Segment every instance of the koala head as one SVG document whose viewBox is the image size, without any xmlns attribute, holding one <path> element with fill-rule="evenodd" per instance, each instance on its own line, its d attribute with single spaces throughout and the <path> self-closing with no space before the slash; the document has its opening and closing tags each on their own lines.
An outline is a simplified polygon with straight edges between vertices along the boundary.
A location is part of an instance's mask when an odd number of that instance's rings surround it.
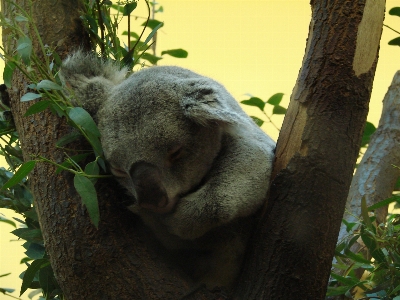
<svg viewBox="0 0 400 300">
<path fill-rule="evenodd" d="M 241 118 L 229 106 L 223 104 L 223 98 L 231 97 L 222 86 L 210 79 L 178 67 L 154 67 L 140 71 L 117 83 L 108 76 L 97 76 L 87 79 L 86 75 L 78 81 L 74 80 L 75 86 L 79 85 L 86 90 L 77 92 L 86 96 L 82 104 L 94 117 L 99 127 L 104 154 L 112 172 L 124 187 L 135 197 L 138 207 L 159 213 L 171 212 L 179 198 L 194 190 L 205 180 L 214 160 L 221 150 L 221 140 L 223 132 L 232 122 L 232 114 L 237 119 Z M 75 73 L 73 78 L 78 78 Z"/>
</svg>

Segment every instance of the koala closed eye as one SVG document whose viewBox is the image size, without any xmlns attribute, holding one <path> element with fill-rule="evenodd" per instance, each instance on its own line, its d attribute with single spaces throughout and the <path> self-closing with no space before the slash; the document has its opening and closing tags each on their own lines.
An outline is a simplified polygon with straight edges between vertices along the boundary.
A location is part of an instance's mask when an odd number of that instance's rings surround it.
<svg viewBox="0 0 400 300">
<path fill-rule="evenodd" d="M 182 145 L 176 145 L 178 146 L 174 146 L 171 150 L 168 151 L 167 157 L 168 163 L 172 165 L 175 162 L 179 159 L 184 155 L 184 149 Z"/>
<path fill-rule="evenodd" d="M 110 169 L 111 171 L 114 176 L 119 177 L 123 177 L 121 178 L 128 177 L 129 177 L 129 174 L 122 170 L 112 166 L 111 164 Z"/>
</svg>

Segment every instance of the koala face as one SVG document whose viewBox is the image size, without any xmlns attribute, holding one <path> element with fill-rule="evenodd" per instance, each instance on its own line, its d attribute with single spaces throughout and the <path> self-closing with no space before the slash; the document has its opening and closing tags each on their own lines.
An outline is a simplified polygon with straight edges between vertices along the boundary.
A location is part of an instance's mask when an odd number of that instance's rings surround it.
<svg viewBox="0 0 400 300">
<path fill-rule="evenodd" d="M 112 91 L 110 98 L 114 101 L 106 101 L 98 113 L 99 126 L 105 157 L 109 164 L 112 172 L 123 186 L 135 197 L 138 206 L 159 213 L 167 213 L 172 210 L 179 199 L 189 192 L 193 192 L 204 180 L 221 148 L 222 131 L 220 126 L 216 123 L 205 126 L 199 124 L 184 115 L 176 90 L 160 88 L 160 82 L 155 81 L 127 80 L 127 82 Z"/>
</svg>

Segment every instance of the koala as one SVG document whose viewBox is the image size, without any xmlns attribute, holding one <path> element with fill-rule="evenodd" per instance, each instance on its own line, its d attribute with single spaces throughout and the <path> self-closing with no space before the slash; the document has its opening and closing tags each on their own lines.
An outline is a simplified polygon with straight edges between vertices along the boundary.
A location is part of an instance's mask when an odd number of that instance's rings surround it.
<svg viewBox="0 0 400 300">
<path fill-rule="evenodd" d="M 128 208 L 140 217 L 145 225 L 149 227 L 171 258 L 175 257 L 177 262 L 195 283 L 204 283 L 210 288 L 218 286 L 231 287 L 240 271 L 242 259 L 254 222 L 254 215 L 266 200 L 274 157 L 275 142 L 254 123 L 222 85 L 213 80 L 186 69 L 174 66 L 157 66 L 144 69 L 127 76 L 127 70 L 110 61 L 104 61 L 93 55 L 77 51 L 63 62 L 60 72 L 61 79 L 72 93 L 75 105 L 80 105 L 92 115 L 98 126 L 105 158 L 113 175 L 127 191 L 131 200 Z"/>
</svg>

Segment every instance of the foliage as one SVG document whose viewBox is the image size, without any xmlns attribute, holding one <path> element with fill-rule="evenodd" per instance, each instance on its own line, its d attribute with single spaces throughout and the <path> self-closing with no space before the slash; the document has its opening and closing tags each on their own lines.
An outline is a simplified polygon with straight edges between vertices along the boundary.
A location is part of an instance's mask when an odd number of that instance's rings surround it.
<svg viewBox="0 0 400 300">
<path fill-rule="evenodd" d="M 334 296 L 343 295 L 349 298 L 353 299 L 352 293 L 356 287 L 361 290 L 364 295 L 365 299 L 400 300 L 400 215 L 396 213 L 389 216 L 385 222 L 377 225 L 375 216 L 369 214 L 379 208 L 394 202 L 400 204 L 400 195 L 394 195 L 393 197 L 379 202 L 367 208 L 365 198 L 362 199 L 362 219 L 355 223 L 345 223 L 350 236 L 339 242 L 335 250 L 335 256 L 337 260 L 336 269 L 345 271 L 342 275 L 332 273 L 330 282 L 328 288 L 327 296 Z M 357 241 L 363 243 L 364 247 L 357 253 L 353 253 L 351 247 Z M 359 280 L 359 274 L 363 275 Z"/>
<path fill-rule="evenodd" d="M 400 7 L 394 7 L 389 10 L 389 14 L 391 15 L 400 17 Z M 389 41 L 388 44 L 391 45 L 396 46 L 400 46 L 400 36 Z M 394 29 L 389 26 L 384 24 L 384 26 L 388 28 L 394 32 L 398 34 L 400 34 L 400 32 Z"/>
<path fill-rule="evenodd" d="M 268 123 L 270 123 L 279 131 L 279 127 L 275 125 L 271 118 L 274 114 L 275 115 L 285 114 L 287 109 L 281 106 L 280 103 L 282 99 L 284 94 L 282 93 L 277 93 L 272 96 L 266 101 L 265 102 L 261 99 L 260 98 L 251 96 L 249 99 L 241 101 L 241 103 L 247 105 L 259 108 L 259 110 L 263 113 L 266 118 Z M 250 117 L 254 120 L 257 125 L 261 127 L 265 122 L 265 121 L 257 117 L 253 116 Z M 265 112 L 265 108 L 266 104 L 272 105 L 273 106 L 272 113 L 271 115 Z"/>
<path fill-rule="evenodd" d="M 74 174 L 74 185 L 88 211 L 92 223 L 97 227 L 100 218 L 96 193 L 94 187 L 97 178 L 111 176 L 105 175 L 106 167 L 100 142 L 100 134 L 91 116 L 82 108 L 73 106 L 68 95 L 64 93 L 58 73 L 62 61 L 57 53 L 57 48 L 50 45 L 44 45 L 32 17 L 32 11 L 26 11 L 12 0 L 6 0 L 13 8 L 14 17 L 8 18 L 0 13 L 0 25 L 7 34 L 8 40 L 5 46 L 0 48 L 6 64 L 3 75 L 5 84 L 8 88 L 12 87 L 12 77 L 16 70 L 22 73 L 30 83 L 27 92 L 20 99 L 25 102 L 36 100 L 26 112 L 26 116 L 49 110 L 60 117 L 64 117 L 74 130 L 69 134 L 61 138 L 55 145 L 65 153 L 65 162 L 57 163 L 41 156 L 36 156 L 25 162 L 22 156 L 18 134 L 9 113 L 9 104 L 4 98 L 0 106 L 0 138 L 3 145 L 0 145 L 0 155 L 4 156 L 9 166 L 8 169 L 0 168 L 0 207 L 13 210 L 21 215 L 22 219 L 15 219 L 20 226 L 11 233 L 26 241 L 23 245 L 27 257 L 20 262 L 26 264 L 28 268 L 22 275 L 21 296 L 28 288 L 41 289 L 44 299 L 59 299 L 63 297 L 56 281 L 45 250 L 37 215 L 33 206 L 33 198 L 27 186 L 29 175 L 37 163 L 50 163 L 58 167 L 57 172 L 65 170 Z M 145 2 L 148 9 L 148 15 L 139 36 L 128 27 L 128 46 L 122 46 L 118 35 L 118 25 L 124 17 L 130 18 L 137 5 L 136 1 L 119 1 L 115 4 L 106 0 L 85 0 L 86 9 L 81 18 L 91 38 L 93 49 L 99 49 L 103 59 L 112 59 L 132 69 L 136 65 L 144 66 L 156 64 L 161 57 L 146 52 L 153 43 L 156 32 L 163 24 L 150 17 L 150 5 L 153 5 L 153 12 L 163 12 L 162 6 L 156 9 L 154 3 Z M 77 153 L 67 148 L 68 144 L 80 138 L 84 138 L 89 142 L 93 149 Z M 187 57 L 187 52 L 182 49 L 164 50 L 161 55 L 170 55 L 176 57 Z M 16 222 L 1 216 L 0 221 L 16 227 Z M 152 29 L 146 39 L 141 41 L 146 28 Z M 39 44 L 40 54 L 33 51 L 33 43 Z M 12 290 L 1 288 L 0 292 L 8 296 Z M 94 157 L 84 168 L 79 164 L 90 158 Z M 7 52 L 13 45 L 16 51 Z M 35 295 L 39 291 L 32 291 L 29 296 Z"/>
</svg>

